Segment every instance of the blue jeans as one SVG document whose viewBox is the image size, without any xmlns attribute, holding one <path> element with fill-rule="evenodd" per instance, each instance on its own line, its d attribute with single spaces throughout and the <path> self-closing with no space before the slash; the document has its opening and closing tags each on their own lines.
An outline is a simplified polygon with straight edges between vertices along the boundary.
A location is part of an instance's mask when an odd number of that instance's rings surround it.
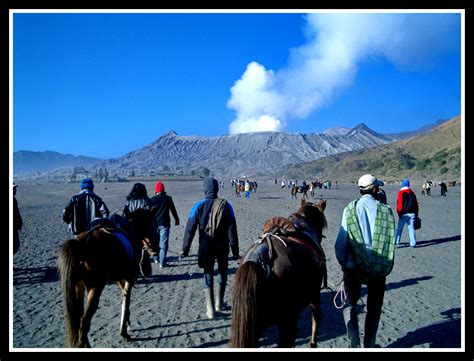
<svg viewBox="0 0 474 361">
<path fill-rule="evenodd" d="M 396 244 L 400 244 L 402 232 L 405 224 L 406 222 L 409 234 L 410 242 L 410 246 L 415 247 L 416 245 L 416 233 L 414 228 L 415 214 L 416 213 L 407 213 L 405 214 L 404 214 L 399 218 L 398 225 L 396 233 Z"/>
<path fill-rule="evenodd" d="M 169 246 L 169 239 L 170 227 L 160 226 L 158 226 L 156 230 L 155 237 L 155 244 L 158 243 L 159 245 L 159 261 L 160 265 L 164 267 L 166 263 L 166 259 L 167 253 Z"/>
</svg>

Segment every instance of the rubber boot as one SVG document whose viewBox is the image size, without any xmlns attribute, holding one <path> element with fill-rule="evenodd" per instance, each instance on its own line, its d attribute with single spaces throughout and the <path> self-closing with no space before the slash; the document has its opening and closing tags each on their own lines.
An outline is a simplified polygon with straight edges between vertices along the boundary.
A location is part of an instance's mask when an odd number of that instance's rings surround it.
<svg viewBox="0 0 474 361">
<path fill-rule="evenodd" d="M 214 298 L 213 289 L 211 288 L 207 288 L 203 291 L 205 292 L 206 306 L 206 315 L 208 319 L 214 319 L 215 315 L 214 306 Z"/>
<path fill-rule="evenodd" d="M 225 302 L 224 303 L 224 298 L 226 287 L 225 283 L 224 285 L 218 283 L 217 286 L 217 293 L 216 306 L 215 308 L 217 312 L 223 311 L 227 309 L 227 306 Z"/>
<path fill-rule="evenodd" d="M 377 333 L 380 316 L 378 317 L 372 317 L 371 318 L 369 314 L 366 316 L 365 325 L 364 344 L 364 348 L 374 348 L 375 346 L 376 335 Z"/>
<path fill-rule="evenodd" d="M 349 339 L 349 348 L 360 348 L 360 342 L 358 322 L 358 316 L 356 310 L 356 305 L 348 305 L 343 312 L 345 322 L 347 330 L 347 335 Z"/>
</svg>

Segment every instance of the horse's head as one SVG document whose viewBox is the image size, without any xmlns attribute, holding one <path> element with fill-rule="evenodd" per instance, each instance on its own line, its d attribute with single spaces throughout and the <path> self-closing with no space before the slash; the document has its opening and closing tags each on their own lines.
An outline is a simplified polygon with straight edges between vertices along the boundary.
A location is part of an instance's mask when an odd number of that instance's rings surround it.
<svg viewBox="0 0 474 361">
<path fill-rule="evenodd" d="M 326 209 L 327 200 L 320 199 L 317 203 L 309 202 L 302 198 L 300 209 L 295 213 L 304 217 L 308 223 L 308 226 L 312 227 L 315 232 L 322 237 L 322 230 L 327 228 L 327 221 L 323 211 Z"/>
</svg>

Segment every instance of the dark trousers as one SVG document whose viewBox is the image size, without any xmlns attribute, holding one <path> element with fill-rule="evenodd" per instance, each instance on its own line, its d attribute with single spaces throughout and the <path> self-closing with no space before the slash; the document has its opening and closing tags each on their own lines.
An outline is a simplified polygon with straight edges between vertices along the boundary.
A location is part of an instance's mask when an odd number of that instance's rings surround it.
<svg viewBox="0 0 474 361">
<path fill-rule="evenodd" d="M 20 244 L 19 234 L 18 230 L 14 229 L 13 234 L 13 254 L 16 254 L 18 252 Z"/>
<path fill-rule="evenodd" d="M 360 273 L 355 270 L 349 269 L 344 270 L 344 281 L 349 300 L 349 304 L 344 308 L 344 316 L 350 342 L 350 347 L 360 347 L 358 322 L 358 316 L 356 310 L 356 306 L 361 294 L 362 283 L 367 285 L 367 312 L 365 321 L 364 344 L 365 348 L 375 347 L 375 340 L 381 313 L 385 291 L 386 277 L 363 277 Z"/>
<path fill-rule="evenodd" d="M 228 255 L 217 255 L 212 263 L 208 264 L 204 267 L 204 283 L 205 288 L 213 288 L 213 282 L 214 268 L 215 260 L 217 260 L 217 283 L 222 284 L 227 284 L 228 260 Z"/>
</svg>

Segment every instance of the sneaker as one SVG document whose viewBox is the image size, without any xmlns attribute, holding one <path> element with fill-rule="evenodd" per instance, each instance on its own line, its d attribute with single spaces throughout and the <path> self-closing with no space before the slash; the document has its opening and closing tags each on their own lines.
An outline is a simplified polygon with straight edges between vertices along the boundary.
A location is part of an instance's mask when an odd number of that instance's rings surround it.
<svg viewBox="0 0 474 361">
<path fill-rule="evenodd" d="M 153 256 L 152 258 L 151 256 L 151 261 L 152 259 L 153 263 L 157 264 L 155 263 L 160 263 L 158 261 L 158 257 L 157 256 Z"/>
</svg>

